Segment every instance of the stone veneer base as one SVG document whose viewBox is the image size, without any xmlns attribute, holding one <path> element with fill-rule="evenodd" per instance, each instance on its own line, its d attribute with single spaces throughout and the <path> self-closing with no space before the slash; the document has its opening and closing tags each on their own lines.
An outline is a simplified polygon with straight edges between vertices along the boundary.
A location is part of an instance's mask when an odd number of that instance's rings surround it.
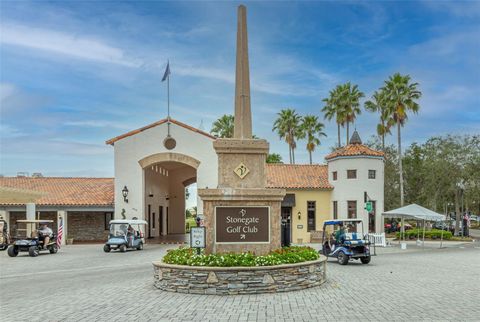
<svg viewBox="0 0 480 322">
<path fill-rule="evenodd" d="M 253 294 L 284 292 L 304 289 L 321 285 L 326 281 L 326 257 L 321 256 L 318 260 L 292 264 L 256 267 L 212 267 L 173 265 L 160 262 L 153 262 L 154 270 L 154 285 L 159 289 L 166 291 L 195 294 L 220 295 Z"/>
</svg>

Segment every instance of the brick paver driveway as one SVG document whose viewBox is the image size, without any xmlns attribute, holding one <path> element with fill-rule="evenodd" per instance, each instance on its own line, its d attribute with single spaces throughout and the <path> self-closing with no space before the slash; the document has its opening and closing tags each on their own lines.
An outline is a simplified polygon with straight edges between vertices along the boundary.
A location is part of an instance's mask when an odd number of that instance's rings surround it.
<svg viewBox="0 0 480 322">
<path fill-rule="evenodd" d="M 160 258 L 170 246 L 158 245 L 147 245 L 144 251 L 133 251 L 126 253 L 103 253 L 101 245 L 67 246 L 55 255 L 44 255 L 34 258 L 23 256 L 8 258 L 6 252 L 0 252 L 0 321 L 38 320 L 59 321 L 148 321 L 219 321 L 255 320 L 304 321 L 327 320 L 336 321 L 429 320 L 434 321 L 453 320 L 478 321 L 480 317 L 480 248 L 474 244 L 468 246 L 433 250 L 409 250 L 401 252 L 390 248 L 385 250 L 368 265 L 352 263 L 347 266 L 339 266 L 333 260 L 327 266 L 328 282 L 321 287 L 302 291 L 278 294 L 228 296 L 211 296 L 189 295 L 163 292 L 154 288 L 151 261 Z"/>
</svg>

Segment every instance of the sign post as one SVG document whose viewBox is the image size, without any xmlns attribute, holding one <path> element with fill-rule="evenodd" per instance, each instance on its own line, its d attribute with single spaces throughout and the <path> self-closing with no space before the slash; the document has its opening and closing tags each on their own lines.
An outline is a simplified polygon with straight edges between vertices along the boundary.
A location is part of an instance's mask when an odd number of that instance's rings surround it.
<svg viewBox="0 0 480 322">
<path fill-rule="evenodd" d="M 190 230 L 190 247 L 192 248 L 196 248 L 197 250 L 197 254 L 200 255 L 201 248 L 205 248 L 206 246 L 206 234 L 205 227 L 201 227 L 200 224 L 200 220 L 201 220 L 199 216 L 197 216 L 196 219 L 197 227 L 192 227 Z"/>
</svg>

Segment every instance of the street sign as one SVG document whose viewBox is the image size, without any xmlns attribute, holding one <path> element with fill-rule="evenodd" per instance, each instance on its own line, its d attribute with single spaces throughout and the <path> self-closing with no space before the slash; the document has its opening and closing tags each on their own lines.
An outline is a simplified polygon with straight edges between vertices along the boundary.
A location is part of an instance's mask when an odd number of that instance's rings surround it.
<svg viewBox="0 0 480 322">
<path fill-rule="evenodd" d="M 373 210 L 372 203 L 373 202 L 369 201 L 365 203 L 365 208 L 367 212 L 371 212 Z"/>
<path fill-rule="evenodd" d="M 205 248 L 206 246 L 205 239 L 205 227 L 191 227 L 190 230 L 190 247 L 193 248 Z"/>
</svg>

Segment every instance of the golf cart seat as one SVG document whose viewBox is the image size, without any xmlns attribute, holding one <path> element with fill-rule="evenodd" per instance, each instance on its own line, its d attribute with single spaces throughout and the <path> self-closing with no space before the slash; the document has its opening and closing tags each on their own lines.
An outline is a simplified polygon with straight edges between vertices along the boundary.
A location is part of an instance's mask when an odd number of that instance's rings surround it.
<svg viewBox="0 0 480 322">
<path fill-rule="evenodd" d="M 345 240 L 344 243 L 346 245 L 369 245 L 370 243 L 370 242 L 362 240 Z"/>
<path fill-rule="evenodd" d="M 360 240 L 362 239 L 360 234 L 359 234 L 355 232 L 350 232 L 352 233 L 345 233 L 346 240 Z"/>
</svg>

